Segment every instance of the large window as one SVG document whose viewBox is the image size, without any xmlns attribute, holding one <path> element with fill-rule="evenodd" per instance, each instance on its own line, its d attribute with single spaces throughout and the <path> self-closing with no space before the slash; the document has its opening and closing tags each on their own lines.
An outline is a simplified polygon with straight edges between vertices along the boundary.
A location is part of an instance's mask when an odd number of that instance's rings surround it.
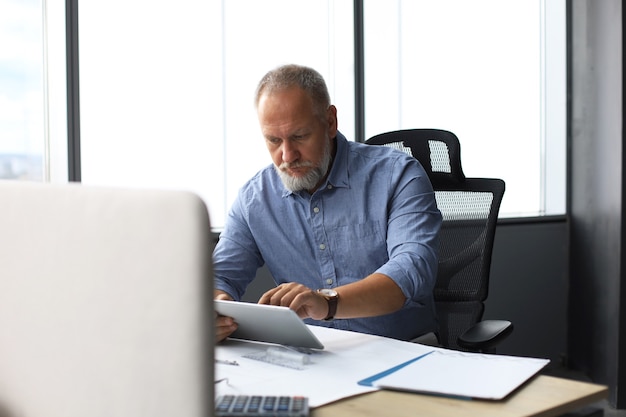
<svg viewBox="0 0 626 417">
<path fill-rule="evenodd" d="M 65 43 L 65 0 L 0 0 L 0 97 L 0 179 L 67 182 L 67 164 L 68 160 L 66 135 L 67 129 Z"/>
<path fill-rule="evenodd" d="M 339 129 L 350 139 L 354 139 L 354 53 L 353 0 L 308 1 L 304 0 L 182 0 L 175 2 L 140 0 L 112 0 L 105 2 L 78 2 L 82 181 L 87 184 L 188 189 L 206 199 L 214 226 L 220 227 L 239 187 L 260 168 L 271 163 L 259 131 L 253 104 L 254 87 L 263 74 L 277 65 L 293 62 L 312 66 L 324 74 L 339 112 Z M 464 169 L 467 175 L 503 177 L 507 185 L 501 216 L 560 214 L 565 211 L 565 1 L 558 0 L 364 0 L 365 137 L 396 129 L 423 127 L 448 129 L 460 136 Z M 44 159 L 34 178 L 67 182 L 67 142 L 65 90 L 64 0 L 1 0 L 0 28 L 6 41 L 0 48 L 0 82 L 7 83 L 6 74 L 33 75 L 28 94 L 15 95 L 14 83 L 0 91 L 1 154 Z M 40 103 L 33 121 L 25 121 L 26 103 Z M 29 21 L 24 11 L 39 8 Z M 6 60 L 9 50 L 15 61 Z"/>
<path fill-rule="evenodd" d="M 564 213 L 566 116 L 565 5 L 563 1 L 446 0 L 442 1 L 414 0 L 379 1 L 365 0 L 365 128 L 367 137 L 390 130 L 416 128 L 436 128 L 453 131 L 461 141 L 463 169 L 466 175 L 476 177 L 497 177 L 506 180 L 506 189 L 500 214 L 510 216 Z"/>
<path fill-rule="evenodd" d="M 42 6 L 40 0 L 0 0 L 0 80 L 0 179 L 44 180 L 43 157 L 45 153 L 44 130 L 44 99 L 43 76 L 44 70 L 42 24 Z"/>
<path fill-rule="evenodd" d="M 353 130 L 353 73 L 352 2 L 348 0 L 311 1 L 305 0 L 232 0 L 220 2 L 181 0 L 174 3 L 148 0 L 111 0 L 106 2 L 82 2 L 79 7 L 80 37 L 82 182 L 88 184 L 125 185 L 182 188 L 197 192 L 207 201 L 214 226 L 222 226 L 225 213 L 240 186 L 260 168 L 271 163 L 258 127 L 253 104 L 254 90 L 258 81 L 266 71 L 281 64 L 295 62 L 315 67 L 326 77 L 334 100 L 340 108 L 341 129 Z"/>
</svg>

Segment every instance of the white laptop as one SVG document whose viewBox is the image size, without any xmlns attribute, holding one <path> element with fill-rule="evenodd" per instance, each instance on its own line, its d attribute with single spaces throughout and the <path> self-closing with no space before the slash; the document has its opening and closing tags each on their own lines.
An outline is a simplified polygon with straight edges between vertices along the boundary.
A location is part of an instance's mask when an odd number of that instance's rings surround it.
<svg viewBox="0 0 626 417">
<path fill-rule="evenodd" d="M 0 181 L 0 416 L 41 417 L 197 417 L 213 415 L 213 363 L 214 334 L 211 259 L 213 245 L 206 206 L 197 195 L 188 192 L 88 187 L 76 184 L 53 185 Z"/>
</svg>

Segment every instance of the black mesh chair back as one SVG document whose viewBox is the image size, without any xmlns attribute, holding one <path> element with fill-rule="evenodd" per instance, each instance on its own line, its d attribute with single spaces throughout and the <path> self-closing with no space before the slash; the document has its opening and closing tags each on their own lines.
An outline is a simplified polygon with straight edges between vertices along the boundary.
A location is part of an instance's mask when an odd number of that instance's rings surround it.
<svg viewBox="0 0 626 417">
<path fill-rule="evenodd" d="M 457 136 L 448 131 L 432 129 L 412 129 L 384 133 L 371 138 L 365 142 L 372 145 L 386 145 L 403 151 L 417 158 L 426 170 L 433 186 L 438 207 L 443 215 L 443 221 L 440 233 L 439 268 L 434 294 L 439 322 L 439 341 L 442 346 L 454 349 L 470 350 L 457 344 L 459 336 L 482 319 L 485 301 L 488 295 L 490 268 L 496 223 L 506 184 L 501 179 L 483 178 L 466 178 L 461 168 L 460 145 Z"/>
</svg>

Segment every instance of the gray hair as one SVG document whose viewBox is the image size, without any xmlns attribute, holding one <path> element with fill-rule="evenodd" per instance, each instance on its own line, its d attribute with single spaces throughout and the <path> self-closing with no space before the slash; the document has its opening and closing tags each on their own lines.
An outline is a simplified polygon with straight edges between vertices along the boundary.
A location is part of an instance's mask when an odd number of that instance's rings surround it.
<svg viewBox="0 0 626 417">
<path fill-rule="evenodd" d="M 278 67 L 268 72 L 260 81 L 257 87 L 255 97 L 255 106 L 257 106 L 262 95 L 266 93 L 271 93 L 288 89 L 292 87 L 298 87 L 303 90 L 311 97 L 315 109 L 320 117 L 324 117 L 325 112 L 331 104 L 330 97 L 326 84 L 320 73 L 309 67 L 292 64 Z"/>
</svg>

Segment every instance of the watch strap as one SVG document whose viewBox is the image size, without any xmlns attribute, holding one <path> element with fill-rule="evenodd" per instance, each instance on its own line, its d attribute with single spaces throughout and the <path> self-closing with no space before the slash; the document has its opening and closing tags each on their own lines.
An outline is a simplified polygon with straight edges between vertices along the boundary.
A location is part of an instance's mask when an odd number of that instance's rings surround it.
<svg viewBox="0 0 626 417">
<path fill-rule="evenodd" d="M 337 310 L 338 301 L 338 297 L 336 296 L 334 297 L 327 297 L 326 299 L 328 303 L 328 315 L 322 320 L 327 321 L 331 321 L 333 320 Z"/>
<path fill-rule="evenodd" d="M 333 321 L 335 314 L 336 316 L 338 301 L 338 295 L 332 296 L 329 295 L 320 290 L 317 290 L 317 293 L 327 300 L 328 308 L 328 312 L 327 316 L 322 320 L 325 321 Z"/>
</svg>

